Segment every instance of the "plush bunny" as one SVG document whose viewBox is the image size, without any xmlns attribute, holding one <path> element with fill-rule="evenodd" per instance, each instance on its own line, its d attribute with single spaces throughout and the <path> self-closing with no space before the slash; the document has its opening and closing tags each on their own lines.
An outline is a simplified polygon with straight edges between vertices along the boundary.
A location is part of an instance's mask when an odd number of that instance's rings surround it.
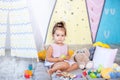
<svg viewBox="0 0 120 80">
<path fill-rule="evenodd" d="M 94 62 L 90 61 L 89 57 L 90 55 L 89 51 L 85 48 L 83 49 L 76 50 L 73 56 L 73 58 L 78 64 L 80 69 L 86 69 L 84 68 L 89 69 L 93 67 L 93 63 Z"/>
</svg>

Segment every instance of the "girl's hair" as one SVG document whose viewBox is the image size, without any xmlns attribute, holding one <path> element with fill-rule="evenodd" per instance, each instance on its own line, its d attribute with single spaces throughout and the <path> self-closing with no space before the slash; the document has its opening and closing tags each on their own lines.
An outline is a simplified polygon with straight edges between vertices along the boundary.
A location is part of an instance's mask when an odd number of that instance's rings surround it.
<svg viewBox="0 0 120 80">
<path fill-rule="evenodd" d="M 65 26 L 65 24 L 62 20 L 61 22 L 57 22 L 54 26 L 52 32 L 52 36 L 58 28 L 60 28 L 64 29 L 65 33 L 65 37 L 67 35 L 66 31 L 67 33 Z"/>
</svg>

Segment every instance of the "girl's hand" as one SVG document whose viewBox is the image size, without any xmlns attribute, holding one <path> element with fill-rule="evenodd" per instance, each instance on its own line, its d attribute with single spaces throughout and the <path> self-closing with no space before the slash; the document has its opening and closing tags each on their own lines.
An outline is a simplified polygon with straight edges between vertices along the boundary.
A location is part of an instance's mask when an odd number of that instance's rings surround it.
<svg viewBox="0 0 120 80">
<path fill-rule="evenodd" d="M 70 60 L 70 56 L 66 56 L 65 60 Z"/>
<path fill-rule="evenodd" d="M 65 60 L 62 58 L 58 58 L 58 62 L 59 60 L 60 62 Z"/>
</svg>

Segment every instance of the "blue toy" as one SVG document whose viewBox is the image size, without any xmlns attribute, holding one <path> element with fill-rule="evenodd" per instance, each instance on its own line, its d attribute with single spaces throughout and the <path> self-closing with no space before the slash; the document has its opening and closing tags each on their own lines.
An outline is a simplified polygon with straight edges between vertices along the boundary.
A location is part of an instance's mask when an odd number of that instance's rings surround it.
<svg viewBox="0 0 120 80">
<path fill-rule="evenodd" d="M 33 68 L 32 64 L 29 64 L 28 69 L 30 70 L 34 69 Z"/>
<path fill-rule="evenodd" d="M 113 79 L 117 78 L 116 73 L 114 72 L 112 72 L 109 74 L 111 79 Z"/>
</svg>

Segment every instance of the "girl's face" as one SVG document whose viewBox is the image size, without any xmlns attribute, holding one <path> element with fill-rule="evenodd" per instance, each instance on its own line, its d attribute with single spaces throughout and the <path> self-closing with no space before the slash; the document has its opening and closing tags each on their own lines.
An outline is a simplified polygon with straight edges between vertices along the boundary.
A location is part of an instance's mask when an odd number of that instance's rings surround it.
<svg viewBox="0 0 120 80">
<path fill-rule="evenodd" d="M 54 42 L 58 44 L 63 44 L 63 42 L 65 39 L 65 30 L 64 29 L 60 29 L 58 28 L 53 35 Z"/>
</svg>

